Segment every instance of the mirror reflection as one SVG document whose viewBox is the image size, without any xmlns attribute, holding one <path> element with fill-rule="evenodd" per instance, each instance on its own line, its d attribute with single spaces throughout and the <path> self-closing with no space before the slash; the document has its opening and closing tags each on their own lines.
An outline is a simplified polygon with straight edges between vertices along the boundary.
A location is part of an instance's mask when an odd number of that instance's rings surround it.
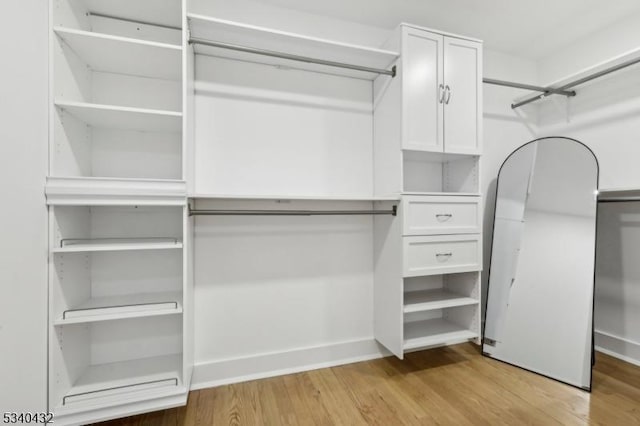
<svg viewBox="0 0 640 426">
<path fill-rule="evenodd" d="M 596 158 L 584 144 L 568 138 L 545 138 L 528 143 L 511 154 L 503 164 L 498 178 L 493 241 L 483 344 L 483 351 L 486 355 L 584 389 L 591 388 L 592 332 L 598 167 Z"/>
</svg>

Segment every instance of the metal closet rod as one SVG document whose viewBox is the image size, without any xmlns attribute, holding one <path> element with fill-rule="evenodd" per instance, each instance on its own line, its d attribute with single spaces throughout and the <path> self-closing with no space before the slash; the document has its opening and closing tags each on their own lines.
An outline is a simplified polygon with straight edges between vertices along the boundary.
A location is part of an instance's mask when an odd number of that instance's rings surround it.
<svg viewBox="0 0 640 426">
<path fill-rule="evenodd" d="M 590 74 L 584 77 L 579 78 L 554 89 L 555 90 L 565 91 L 585 83 L 612 73 L 626 68 L 635 64 L 640 63 L 640 58 L 635 58 L 617 65 L 612 66 L 603 70 Z M 513 109 L 517 108 L 544 98 L 548 94 L 544 93 L 543 94 L 531 97 L 511 105 Z"/>
<path fill-rule="evenodd" d="M 312 63 L 329 66 L 373 73 L 395 77 L 396 75 L 396 66 L 394 65 L 391 70 L 374 68 L 344 63 L 325 60 L 309 57 L 262 49 L 221 42 L 207 40 L 195 37 L 190 37 L 189 44 L 198 44 L 213 47 L 226 49 L 260 55 L 273 57 L 307 63 Z"/>
<path fill-rule="evenodd" d="M 322 216 L 345 215 L 388 215 L 397 216 L 397 206 L 394 205 L 391 210 L 231 210 L 189 209 L 189 216 Z"/>
<path fill-rule="evenodd" d="M 527 103 L 544 98 L 545 97 L 552 94 L 557 94 L 571 97 L 576 95 L 576 91 L 570 91 L 565 88 L 559 88 L 545 87 L 527 84 L 518 83 L 494 79 L 484 78 L 483 83 L 529 90 L 543 92 L 539 95 L 537 95 L 525 101 L 511 105 L 511 108 L 514 109 Z"/>
</svg>

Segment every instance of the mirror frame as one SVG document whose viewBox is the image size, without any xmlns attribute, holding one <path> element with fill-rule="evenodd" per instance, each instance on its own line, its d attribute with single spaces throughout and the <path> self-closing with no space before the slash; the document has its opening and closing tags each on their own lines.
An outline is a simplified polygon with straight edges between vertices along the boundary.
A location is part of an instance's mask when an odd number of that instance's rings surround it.
<svg viewBox="0 0 640 426">
<path fill-rule="evenodd" d="M 597 240 L 598 230 L 598 215 L 599 203 L 597 196 L 600 186 L 600 167 L 598 159 L 593 150 L 584 143 L 576 139 L 564 136 L 547 136 L 534 139 L 518 147 L 509 154 L 502 163 L 498 171 L 496 182 L 495 195 L 491 233 L 491 247 L 489 251 L 489 266 L 487 272 L 487 288 L 482 315 L 482 326 L 481 351 L 483 356 L 518 368 L 582 390 L 586 391 L 590 393 L 593 386 L 593 365 L 595 365 L 595 300 L 596 266 Z M 513 155 L 528 145 L 547 139 L 563 139 L 580 144 L 590 153 L 595 161 L 596 169 L 596 200 L 595 223 L 594 235 L 595 237 L 593 259 L 592 299 L 591 326 L 591 373 L 588 387 L 583 387 L 568 383 L 561 380 L 494 357 L 484 351 L 485 337 L 485 327 L 487 316 L 491 271 L 491 267 L 493 259 L 493 248 L 495 232 L 496 217 L 495 213 L 498 201 L 499 185 L 500 175 L 505 165 Z"/>
</svg>

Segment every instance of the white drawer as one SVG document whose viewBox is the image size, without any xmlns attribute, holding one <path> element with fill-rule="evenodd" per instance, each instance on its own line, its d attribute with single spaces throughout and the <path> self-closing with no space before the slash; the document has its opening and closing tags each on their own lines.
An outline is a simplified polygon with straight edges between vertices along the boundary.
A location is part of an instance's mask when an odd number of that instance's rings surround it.
<svg viewBox="0 0 640 426">
<path fill-rule="evenodd" d="M 481 224 L 481 210 L 480 197 L 466 196 L 404 196 L 403 201 L 403 235 L 439 235 L 446 234 L 479 233 Z"/>
<path fill-rule="evenodd" d="M 403 276 L 408 277 L 477 271 L 481 271 L 482 251 L 480 235 L 471 235 L 429 236 L 411 236 L 403 238 Z"/>
</svg>

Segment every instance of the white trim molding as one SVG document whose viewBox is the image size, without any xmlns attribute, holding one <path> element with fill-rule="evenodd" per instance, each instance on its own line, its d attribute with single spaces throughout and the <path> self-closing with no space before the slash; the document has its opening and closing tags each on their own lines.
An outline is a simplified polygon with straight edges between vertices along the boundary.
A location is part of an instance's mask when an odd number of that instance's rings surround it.
<svg viewBox="0 0 640 426">
<path fill-rule="evenodd" d="M 632 364 L 640 366 L 640 342 L 633 341 L 601 330 L 595 330 L 595 349 L 601 352 Z"/>
<path fill-rule="evenodd" d="M 197 362 L 194 368 L 191 390 L 201 389 L 235 383 L 301 372 L 381 358 L 392 355 L 387 351 L 372 338 L 303 348 L 299 348 L 285 351 L 259 354 L 239 358 L 217 360 L 206 362 Z"/>
</svg>

